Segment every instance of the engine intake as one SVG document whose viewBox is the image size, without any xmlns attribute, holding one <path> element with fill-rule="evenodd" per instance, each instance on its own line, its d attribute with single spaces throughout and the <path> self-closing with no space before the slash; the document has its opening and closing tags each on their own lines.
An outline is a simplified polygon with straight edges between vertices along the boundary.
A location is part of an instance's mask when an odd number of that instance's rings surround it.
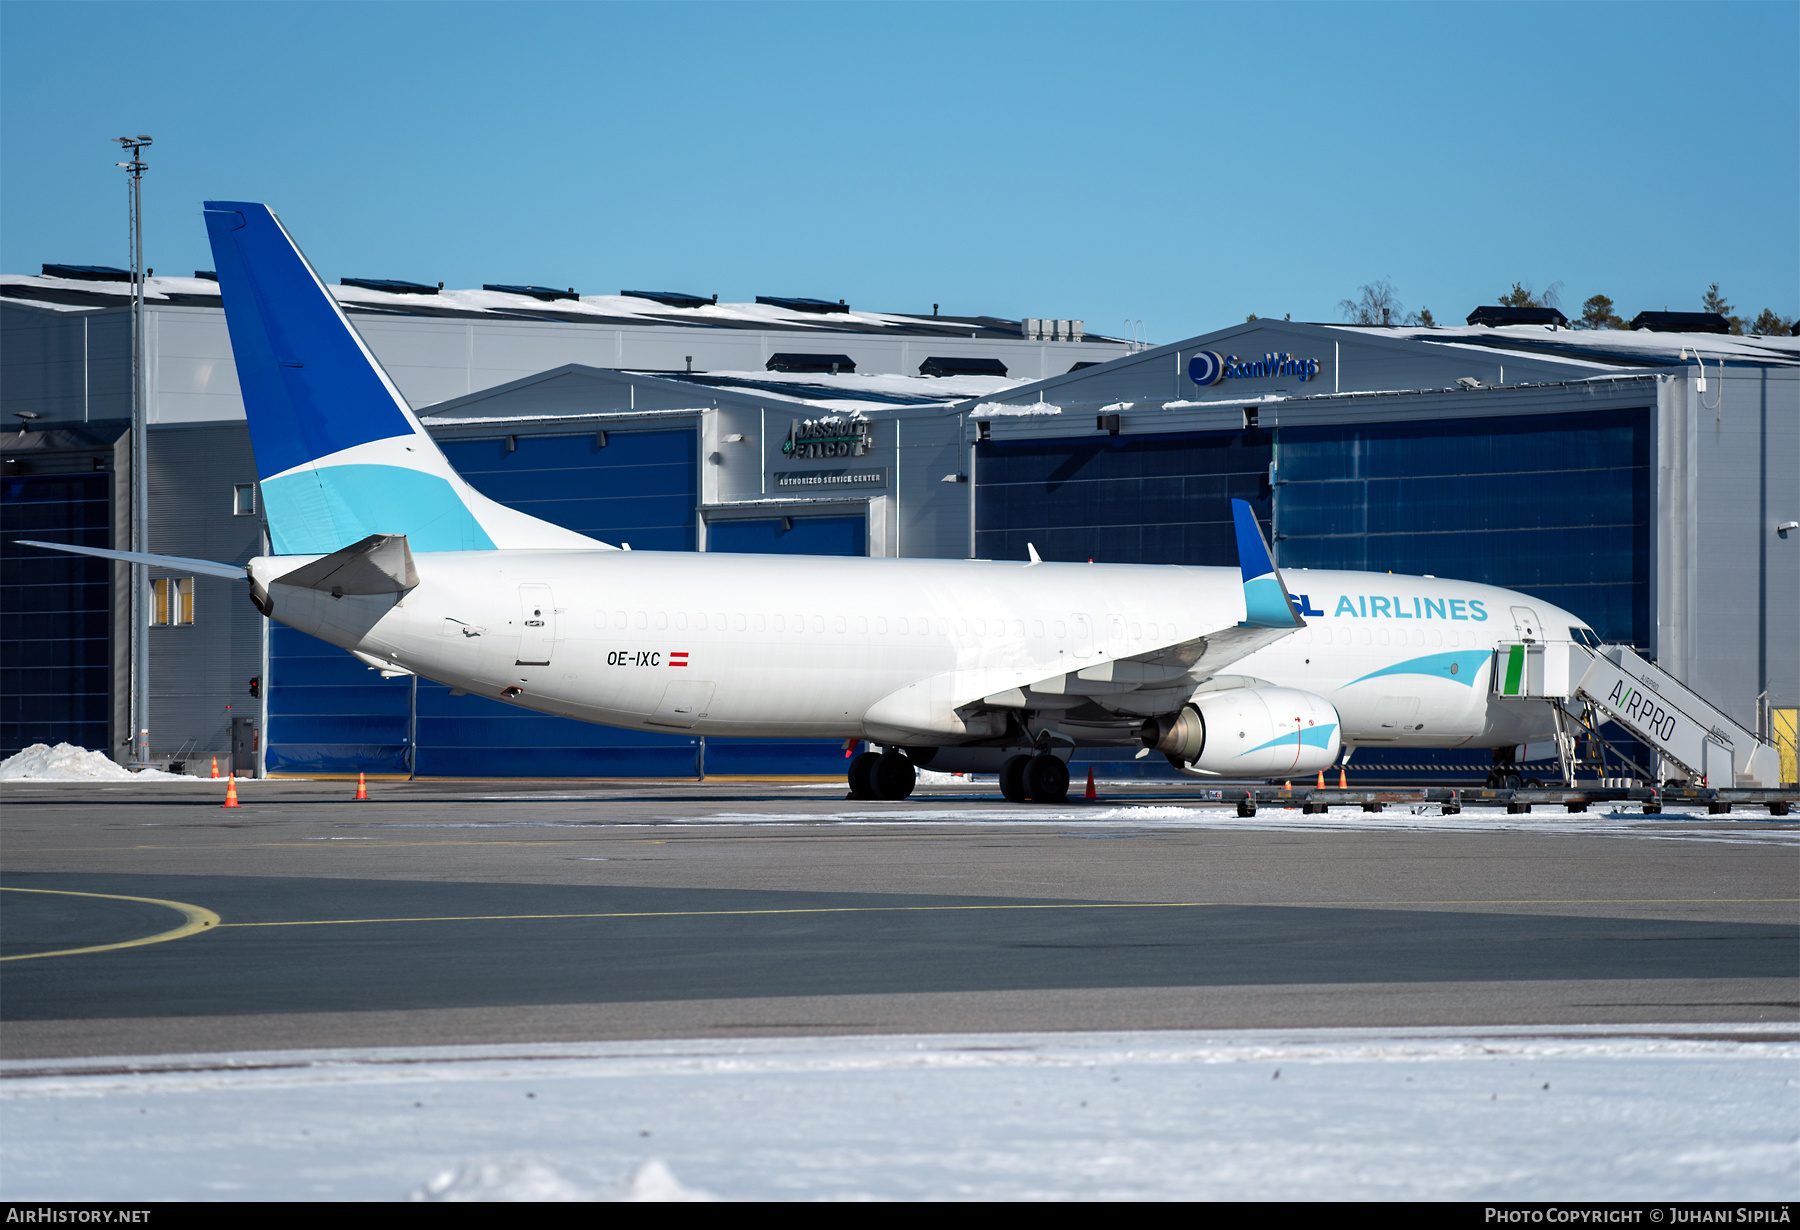
<svg viewBox="0 0 1800 1230">
<path fill-rule="evenodd" d="M 1178 712 L 1149 719 L 1139 730 L 1143 745 L 1166 755 L 1175 765 L 1213 775 L 1254 778 L 1314 773 L 1334 763 L 1341 749 L 1341 727 L 1336 709 L 1321 696 L 1288 687 L 1235 688 L 1198 695 Z"/>
</svg>

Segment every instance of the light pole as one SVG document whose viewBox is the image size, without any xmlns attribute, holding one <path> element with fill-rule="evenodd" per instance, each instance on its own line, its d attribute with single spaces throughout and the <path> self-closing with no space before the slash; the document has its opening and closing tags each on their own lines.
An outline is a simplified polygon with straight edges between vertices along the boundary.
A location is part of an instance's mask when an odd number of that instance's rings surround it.
<svg viewBox="0 0 1800 1230">
<path fill-rule="evenodd" d="M 144 390 L 143 336 L 144 268 L 141 181 L 147 167 L 140 150 L 153 144 L 149 134 L 114 139 L 130 157 L 130 161 L 116 164 L 128 171 L 129 230 L 131 255 L 132 367 L 130 494 L 131 502 L 131 550 L 140 553 L 148 552 L 147 515 L 147 400 Z M 135 756 L 140 769 L 148 766 L 149 682 L 148 655 L 149 589 L 146 565 L 130 564 L 131 642 L 130 646 L 131 702 L 130 708 Z"/>
</svg>

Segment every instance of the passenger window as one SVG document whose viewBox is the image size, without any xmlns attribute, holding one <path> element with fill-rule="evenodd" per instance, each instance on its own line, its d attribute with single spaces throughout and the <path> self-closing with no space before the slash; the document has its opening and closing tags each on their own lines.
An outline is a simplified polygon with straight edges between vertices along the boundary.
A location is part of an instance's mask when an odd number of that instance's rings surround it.
<svg viewBox="0 0 1800 1230">
<path fill-rule="evenodd" d="M 861 616 L 855 618 L 855 629 L 858 635 L 867 635 L 869 628 L 868 618 Z"/>
<path fill-rule="evenodd" d="M 1390 642 L 1390 633 L 1385 629 L 1378 631 L 1378 643 L 1383 646 L 1387 646 Z"/>
<path fill-rule="evenodd" d="M 1064 621 L 1055 621 L 1053 627 L 1054 635 L 1056 639 L 1063 640 L 1067 638 L 1067 630 Z"/>
<path fill-rule="evenodd" d="M 1312 644 L 1314 639 L 1313 634 L 1310 629 L 1302 629 L 1300 633 L 1300 638 L 1303 644 Z"/>
<path fill-rule="evenodd" d="M 968 625 L 966 620 L 958 620 L 955 626 L 958 638 L 967 637 Z"/>
<path fill-rule="evenodd" d="M 1442 645 L 1443 641 L 1442 631 L 1434 629 L 1431 634 L 1431 644 L 1435 647 Z"/>
<path fill-rule="evenodd" d="M 642 611 L 635 612 L 635 625 L 637 629 L 642 630 L 648 627 L 648 617 L 646 612 Z"/>
<path fill-rule="evenodd" d="M 732 625 L 733 629 L 740 632 L 746 630 L 746 616 L 740 612 L 733 615 Z"/>
<path fill-rule="evenodd" d="M 974 622 L 974 633 L 977 638 L 985 637 L 987 632 L 987 623 L 985 619 L 976 619 Z M 959 634 L 961 629 L 959 624 Z"/>
<path fill-rule="evenodd" d="M 1015 639 L 1023 639 L 1025 635 L 1024 620 L 1015 620 L 1013 623 L 1013 629 L 1012 634 Z"/>
<path fill-rule="evenodd" d="M 947 619 L 941 618 L 937 620 L 937 634 L 942 637 L 947 637 L 949 633 L 949 624 Z"/>
<path fill-rule="evenodd" d="M 767 621 L 765 616 L 759 613 L 753 616 L 752 626 L 754 631 L 759 632 L 765 632 L 767 625 Z"/>
<path fill-rule="evenodd" d="M 1134 622 L 1130 624 L 1130 637 L 1134 640 L 1141 639 L 1142 631 L 1142 627 L 1140 623 Z"/>
<path fill-rule="evenodd" d="M 687 616 L 685 612 L 676 612 L 674 618 L 674 625 L 677 630 L 685 630 L 687 626 Z"/>
<path fill-rule="evenodd" d="M 708 622 L 706 612 L 697 612 L 694 618 L 694 626 L 697 631 L 705 631 L 708 627 Z"/>
<path fill-rule="evenodd" d="M 898 635 L 904 636 L 910 634 L 910 628 L 908 619 L 902 616 L 896 618 L 895 625 L 895 630 Z"/>
<path fill-rule="evenodd" d="M 1425 644 L 1424 631 L 1415 629 L 1411 634 L 1411 642 L 1416 647 L 1421 647 Z"/>
<path fill-rule="evenodd" d="M 611 626 L 621 630 L 627 628 L 627 615 L 625 611 L 620 610 L 613 612 Z"/>
<path fill-rule="evenodd" d="M 812 617 L 811 625 L 812 631 L 816 634 L 822 634 L 825 630 L 825 622 L 823 616 L 816 615 Z"/>
<path fill-rule="evenodd" d="M 1319 643 L 1328 645 L 1333 643 L 1333 636 L 1332 631 L 1328 628 L 1320 628 L 1318 635 Z"/>
<path fill-rule="evenodd" d="M 841 634 L 847 630 L 847 622 L 845 617 L 840 615 L 835 617 L 833 622 L 834 632 Z"/>
<path fill-rule="evenodd" d="M 659 611 L 655 613 L 655 625 L 658 630 L 666 629 L 668 625 L 668 618 L 666 612 Z"/>
<path fill-rule="evenodd" d="M 888 620 L 884 617 L 876 617 L 875 622 L 875 630 L 877 635 L 886 635 L 888 632 Z"/>
<path fill-rule="evenodd" d="M 725 614 L 721 612 L 716 612 L 713 617 L 714 625 L 718 630 L 723 631 L 727 628 L 727 623 Z"/>
<path fill-rule="evenodd" d="M 1369 646 L 1371 643 L 1371 632 L 1365 627 L 1361 633 L 1360 641 L 1363 646 Z"/>
<path fill-rule="evenodd" d="M 1032 636 L 1041 640 L 1045 634 L 1045 626 L 1042 620 L 1034 620 L 1032 624 Z"/>
<path fill-rule="evenodd" d="M 773 628 L 775 632 L 785 632 L 785 618 L 780 614 L 773 615 Z"/>
</svg>

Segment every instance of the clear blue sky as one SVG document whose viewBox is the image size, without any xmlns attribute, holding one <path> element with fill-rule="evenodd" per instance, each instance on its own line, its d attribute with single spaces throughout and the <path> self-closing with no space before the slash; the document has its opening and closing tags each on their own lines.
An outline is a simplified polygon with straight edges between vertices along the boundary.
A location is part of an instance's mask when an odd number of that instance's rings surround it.
<svg viewBox="0 0 1800 1230">
<path fill-rule="evenodd" d="M 1329 321 L 1360 284 L 1388 276 L 1404 304 L 1454 322 L 1516 281 L 1562 285 L 1565 311 L 1604 291 L 1623 309 L 1693 309 L 1715 279 L 1741 313 L 1800 314 L 1800 6 L 1793 3 L 1175 4 L 22 3 L 0 3 L 0 272 L 35 272 L 42 261 L 126 264 L 123 174 L 111 136 L 149 132 L 148 262 L 163 274 L 211 267 L 198 202 L 209 197 L 269 201 L 325 275 L 574 286 L 586 293 L 668 288 L 743 300 L 760 293 L 816 296 L 884 310 L 1085 318 L 1099 332 L 1142 318 L 1151 340 L 1170 341 L 1260 314 Z"/>
</svg>

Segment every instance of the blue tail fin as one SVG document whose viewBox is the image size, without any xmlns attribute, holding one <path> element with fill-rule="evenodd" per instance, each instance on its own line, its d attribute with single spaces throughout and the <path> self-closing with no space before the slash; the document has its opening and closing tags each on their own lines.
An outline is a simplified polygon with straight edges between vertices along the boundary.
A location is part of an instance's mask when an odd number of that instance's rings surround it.
<svg viewBox="0 0 1800 1230">
<path fill-rule="evenodd" d="M 206 218 L 275 554 L 329 553 L 375 534 L 406 534 L 413 551 L 602 546 L 586 537 L 506 508 L 477 493 L 454 471 L 272 211 L 260 203 L 205 202 Z"/>
<path fill-rule="evenodd" d="M 1235 532 L 1246 605 L 1246 625 L 1276 628 L 1296 628 L 1305 626 L 1272 560 L 1270 551 L 1248 503 L 1240 499 L 1232 499 Z"/>
</svg>

